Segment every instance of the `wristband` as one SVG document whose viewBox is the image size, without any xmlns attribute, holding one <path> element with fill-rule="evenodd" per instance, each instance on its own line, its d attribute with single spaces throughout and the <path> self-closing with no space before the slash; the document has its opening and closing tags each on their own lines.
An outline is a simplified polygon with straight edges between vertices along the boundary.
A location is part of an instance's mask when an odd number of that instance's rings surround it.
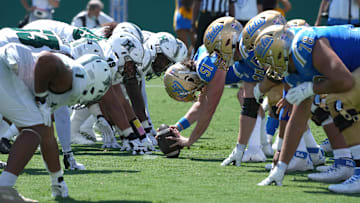
<svg viewBox="0 0 360 203">
<path fill-rule="evenodd" d="M 189 128 L 191 124 L 190 123 L 187 119 L 188 118 L 183 117 L 177 122 L 176 127 L 178 128 L 179 132 L 188 128 L 188 126 Z"/>
</svg>

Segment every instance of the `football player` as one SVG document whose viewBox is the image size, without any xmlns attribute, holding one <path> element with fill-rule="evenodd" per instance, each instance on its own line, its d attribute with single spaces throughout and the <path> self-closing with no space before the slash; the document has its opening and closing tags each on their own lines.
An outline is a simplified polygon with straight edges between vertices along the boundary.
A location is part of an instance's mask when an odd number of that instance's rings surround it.
<svg viewBox="0 0 360 203">
<path fill-rule="evenodd" d="M 351 153 L 346 143 L 344 138 L 334 124 L 332 118 L 324 107 L 322 96 L 316 95 L 311 108 L 312 115 L 312 119 L 317 125 L 321 125 L 326 133 L 331 142 L 332 147 L 335 149 L 333 154 L 335 161 L 333 165 L 327 166 L 320 166 L 316 169 L 322 173 L 309 174 L 308 177 L 313 180 L 324 182 L 336 182 L 345 180 L 352 175 L 352 167 L 346 164 L 346 160 L 351 159 Z M 313 137 L 309 134 L 310 130 L 308 128 L 303 135 L 307 149 L 311 157 L 312 162 L 316 165 L 320 163 L 324 163 L 325 158 Z M 300 25 L 306 25 L 304 20 L 296 19 L 288 22 L 285 26 L 289 27 L 296 27 Z M 267 85 L 271 84 L 270 86 L 277 83 L 269 83 L 268 77 L 258 86 L 258 94 L 265 89 Z M 285 126 L 284 124 L 280 129 L 279 137 L 283 138 Z M 278 159 L 281 147 L 280 144 L 273 163 L 276 163 Z M 293 164 L 294 163 L 293 158 L 287 168 L 287 171 L 292 170 Z M 266 165 L 266 168 L 270 170 L 274 165 Z M 300 148 L 303 144 L 302 140 L 297 147 Z M 273 74 L 272 77 L 280 77 L 276 74 Z M 306 165 L 300 163 L 299 167 L 306 166 Z M 256 98 L 260 95 L 254 93 Z M 287 122 L 281 121 L 281 125 Z M 285 98 L 286 93 L 285 91 L 284 96 Z M 299 154 L 297 151 L 295 155 Z M 295 29 L 301 29 L 300 27 Z M 288 102 L 286 106 L 289 106 Z M 318 107 L 322 105 L 322 108 Z M 286 85 L 284 86 L 290 88 Z"/>
<path fill-rule="evenodd" d="M 330 100 L 327 102 L 335 124 L 344 135 L 345 139 L 351 150 L 354 161 L 350 160 L 344 160 L 342 164 L 353 168 L 356 164 L 354 175 L 341 184 L 333 185 L 329 185 L 329 190 L 336 192 L 347 193 L 356 193 L 360 192 L 360 172 L 359 168 L 360 150 L 360 140 L 351 132 L 358 124 L 356 121 L 356 114 L 353 110 L 356 106 L 356 101 L 345 105 L 335 101 L 346 92 L 350 95 L 358 94 L 358 90 L 356 84 L 357 74 L 360 61 L 356 58 L 359 54 L 356 48 L 351 48 L 359 46 L 359 30 L 353 28 L 349 26 L 313 27 L 305 28 L 290 28 L 288 29 L 283 26 L 271 26 L 264 30 L 257 38 L 255 52 L 257 57 L 262 64 L 271 66 L 274 71 L 285 77 L 286 82 L 292 87 L 288 92 L 285 98 L 289 103 L 294 104 L 290 119 L 285 131 L 284 142 L 278 163 L 271 171 L 269 176 L 258 185 L 268 185 L 274 182 L 278 185 L 282 185 L 284 174 L 290 159 L 289 155 L 294 153 L 294 149 L 298 143 L 302 133 L 305 131 L 305 127 L 310 114 L 312 100 L 311 99 L 314 94 L 329 94 Z M 339 104 L 333 108 L 334 103 Z"/>
<path fill-rule="evenodd" d="M 121 129 L 125 137 L 129 137 L 133 151 L 139 151 L 142 146 L 141 139 L 145 144 L 150 142 L 143 138 L 145 135 L 144 130 L 140 122 L 137 118 L 129 103 L 125 98 L 121 90 L 120 83 L 124 74 L 127 69 L 135 69 L 135 64 L 141 64 L 143 55 L 143 49 L 139 39 L 142 39 L 141 35 L 135 35 L 140 33 L 135 30 L 128 29 L 126 33 L 117 31 L 113 34 L 111 29 L 105 29 L 103 34 L 111 37 L 107 40 L 100 36 L 98 36 L 88 30 L 79 30 L 79 29 L 64 23 L 58 23 L 57 29 L 53 28 L 61 34 L 64 38 L 71 39 L 70 35 L 74 39 L 83 38 L 70 43 L 72 54 L 76 56 L 80 56 L 85 52 L 92 52 L 104 57 L 112 67 L 117 67 L 117 72 L 114 78 L 113 85 L 108 93 L 102 99 L 100 105 L 102 109 L 107 109 L 110 115 L 106 116 L 109 120 Z M 80 111 L 76 111 L 72 118 L 73 124 L 71 127 L 73 132 L 79 130 L 80 126 L 89 115 L 89 111 L 85 110 Z M 111 128 L 104 122 L 102 132 L 108 132 L 109 135 L 104 137 L 104 143 L 103 147 L 119 147 L 113 135 Z M 102 113 L 99 107 L 90 109 L 95 118 L 101 117 Z M 88 134 L 93 134 L 92 123 L 90 122 L 91 129 L 85 132 L 91 132 Z M 28 25 L 28 27 L 35 28 L 38 24 L 33 25 Z M 125 115 L 128 119 L 122 119 Z M 52 30 L 52 25 L 48 27 Z M 136 36 L 134 36 L 128 33 L 132 33 Z M 116 99 L 114 95 L 119 98 Z M 128 120 L 128 123 L 124 121 Z"/>
<path fill-rule="evenodd" d="M 58 108 L 65 105 L 72 105 L 76 104 L 89 105 L 95 102 L 105 94 L 111 83 L 111 73 L 110 68 L 107 63 L 96 55 L 88 55 L 81 58 L 76 61 L 63 54 L 44 51 L 37 54 L 33 53 L 31 49 L 18 43 L 10 43 L 1 48 L 0 54 L 1 58 L 1 86 L 0 90 L 2 95 L 0 111 L 2 115 L 8 119 L 20 128 L 20 134 L 17 138 L 10 152 L 5 170 L 0 174 L 0 186 L 6 186 L 10 187 L 14 186 L 18 176 L 33 155 L 39 144 L 46 167 L 50 174 L 52 195 L 55 197 L 68 197 L 68 191 L 59 162 L 57 143 L 53 133 L 51 113 Z"/>
<path fill-rule="evenodd" d="M 46 50 L 51 51 L 56 51 L 65 53 L 70 54 L 72 51 L 68 44 L 61 39 L 58 35 L 53 32 L 49 30 L 31 30 L 12 28 L 5 28 L 0 30 L 0 47 L 12 42 L 15 43 L 19 43 L 27 46 L 34 52 L 38 52 Z M 70 122 L 66 122 L 69 116 L 69 114 L 66 107 L 61 107 L 54 113 L 55 120 L 57 124 L 57 129 L 60 141 L 63 149 L 64 155 L 64 162 L 65 168 L 73 170 L 77 169 L 82 170 L 86 168 L 81 164 L 77 163 L 71 150 L 70 141 L 70 135 L 71 134 L 62 129 L 70 129 Z M 2 139 L 2 144 L 9 144 L 9 139 L 14 136 L 20 134 L 15 125 L 11 125 L 7 132 L 4 135 Z M 7 140 L 7 143 L 3 142 Z"/>
</svg>

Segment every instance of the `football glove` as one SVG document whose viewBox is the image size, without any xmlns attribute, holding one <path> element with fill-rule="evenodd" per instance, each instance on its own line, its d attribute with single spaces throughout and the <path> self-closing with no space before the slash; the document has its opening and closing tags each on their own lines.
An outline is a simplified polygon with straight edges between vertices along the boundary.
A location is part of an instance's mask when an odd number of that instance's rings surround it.
<svg viewBox="0 0 360 203">
<path fill-rule="evenodd" d="M 287 166 L 288 165 L 282 162 L 280 160 L 277 165 L 271 170 L 269 176 L 265 179 L 256 185 L 261 186 L 271 185 L 273 183 L 278 186 L 282 186 L 282 182 L 284 177 Z"/>
<path fill-rule="evenodd" d="M 237 166 L 241 166 L 241 164 L 242 158 L 244 153 L 245 145 L 239 144 L 237 144 L 235 148 L 234 148 L 232 152 L 227 159 L 224 160 L 221 164 L 221 166 L 225 166 L 230 164 L 231 163 L 235 163 L 233 164 Z"/>
<path fill-rule="evenodd" d="M 295 87 L 290 89 L 287 94 L 285 98 L 290 104 L 294 104 L 299 105 L 302 101 L 311 96 L 314 95 L 313 88 L 313 83 L 311 82 L 305 82 Z"/>
</svg>

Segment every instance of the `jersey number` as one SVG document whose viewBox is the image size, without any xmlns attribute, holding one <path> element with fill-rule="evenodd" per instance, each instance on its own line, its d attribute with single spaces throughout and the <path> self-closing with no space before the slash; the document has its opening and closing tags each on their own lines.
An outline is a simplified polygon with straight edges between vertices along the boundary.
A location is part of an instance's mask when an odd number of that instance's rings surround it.
<svg viewBox="0 0 360 203">
<path fill-rule="evenodd" d="M 16 34 L 18 37 L 20 42 L 25 45 L 29 45 L 34 47 L 36 48 L 40 48 L 44 46 L 46 46 L 52 49 L 58 50 L 60 49 L 58 40 L 51 32 L 47 33 L 33 31 L 31 32 L 17 32 Z"/>
</svg>

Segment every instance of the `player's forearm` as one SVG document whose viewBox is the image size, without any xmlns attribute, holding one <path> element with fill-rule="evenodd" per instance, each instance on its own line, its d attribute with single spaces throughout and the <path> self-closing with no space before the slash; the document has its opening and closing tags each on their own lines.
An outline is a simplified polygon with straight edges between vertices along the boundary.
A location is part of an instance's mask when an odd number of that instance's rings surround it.
<svg viewBox="0 0 360 203">
<path fill-rule="evenodd" d="M 296 150 L 301 138 L 303 133 L 304 133 L 307 128 L 307 122 L 310 115 L 310 109 L 312 101 L 311 99 L 306 99 L 298 106 L 294 106 L 289 120 L 286 126 L 285 133 L 281 150 L 280 158 L 279 160 L 287 164 L 289 164 L 290 161 Z"/>
<path fill-rule="evenodd" d="M 134 78 L 130 80 L 132 81 L 127 81 L 125 84 L 125 85 L 127 92 L 132 104 L 132 106 L 137 117 L 142 121 L 146 120 L 145 105 L 144 100 L 142 96 L 141 90 L 138 84 L 138 81 Z"/>
</svg>

